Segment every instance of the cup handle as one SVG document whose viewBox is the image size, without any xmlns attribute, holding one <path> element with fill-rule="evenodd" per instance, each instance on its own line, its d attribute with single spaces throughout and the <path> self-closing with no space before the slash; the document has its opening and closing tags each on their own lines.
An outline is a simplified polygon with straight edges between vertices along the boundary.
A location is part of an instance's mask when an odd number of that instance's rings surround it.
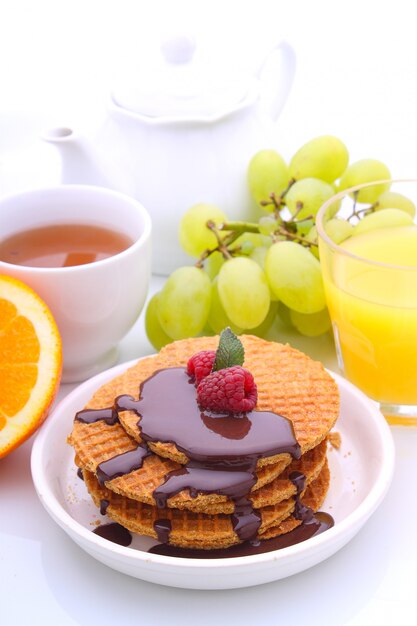
<svg viewBox="0 0 417 626">
<path fill-rule="evenodd" d="M 275 123 L 287 99 L 294 79 L 296 67 L 296 55 L 294 50 L 290 44 L 285 41 L 282 41 L 273 46 L 258 70 L 258 75 L 260 82 L 261 98 L 265 112 Z"/>
</svg>

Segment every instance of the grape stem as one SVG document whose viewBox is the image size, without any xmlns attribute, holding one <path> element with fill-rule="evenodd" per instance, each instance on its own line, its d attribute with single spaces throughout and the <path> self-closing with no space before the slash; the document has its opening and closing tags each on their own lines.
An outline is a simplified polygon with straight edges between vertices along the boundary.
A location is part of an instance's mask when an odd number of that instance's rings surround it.
<svg viewBox="0 0 417 626">
<path fill-rule="evenodd" d="M 259 224 L 250 222 L 238 221 L 224 222 L 218 226 L 210 219 L 206 225 L 212 232 L 216 239 L 217 246 L 204 250 L 195 264 L 195 266 L 201 269 L 204 265 L 204 261 L 212 254 L 217 251 L 221 253 L 225 259 L 231 259 L 241 248 L 230 249 L 230 247 L 243 233 L 251 233 L 260 234 Z M 276 216 L 278 223 L 277 228 L 270 236 L 275 243 L 278 235 L 284 236 L 286 239 L 296 241 L 306 246 L 317 246 L 317 242 L 308 241 L 304 236 L 297 234 L 297 223 L 313 218 L 311 215 L 300 220 L 296 219 L 298 211 L 287 221 L 282 218 L 278 209 Z M 283 198 L 292 185 L 296 181 L 292 178 L 286 190 L 281 194 L 279 203 L 275 198 L 275 194 L 271 194 L 275 207 L 281 206 Z M 221 232 L 227 233 L 222 237 Z"/>
<path fill-rule="evenodd" d="M 213 251 L 217 250 L 217 251 L 221 252 L 226 259 L 231 259 L 232 257 L 231 253 L 229 252 L 228 247 L 237 237 L 232 238 L 229 236 L 235 233 L 231 233 L 223 238 L 220 235 L 219 229 L 218 229 L 213 221 L 209 220 L 207 223 L 207 227 L 211 230 L 216 238 L 218 245 Z M 224 224 L 219 227 L 223 230 Z"/>
<path fill-rule="evenodd" d="M 293 177 L 289 182 L 287 186 L 281 193 L 278 198 L 274 192 L 269 195 L 270 200 L 266 201 L 261 201 L 260 204 L 262 206 L 267 206 L 274 205 L 274 214 L 277 219 L 280 219 L 280 212 L 282 208 L 285 204 L 284 200 L 286 195 L 292 186 L 296 181 Z"/>
<path fill-rule="evenodd" d="M 294 222 L 303 208 L 303 204 L 302 203 L 298 203 L 297 206 L 297 208 L 295 212 L 288 221 L 289 222 Z M 312 219 L 313 216 L 308 216 L 308 217 L 301 219 L 303 220 L 297 220 L 300 221 L 306 220 L 308 219 Z"/>
<path fill-rule="evenodd" d="M 278 227 L 277 231 L 275 231 L 274 235 L 284 235 L 287 239 L 291 240 L 296 241 L 308 247 L 313 246 L 319 247 L 317 242 L 307 240 L 304 236 L 289 232 L 286 228 L 282 227 Z"/>
<path fill-rule="evenodd" d="M 356 198 L 355 196 L 353 206 L 351 214 L 345 219 L 349 222 L 354 218 L 356 218 L 360 219 L 362 215 L 362 214 L 366 215 L 375 211 L 378 206 L 378 201 L 377 201 L 370 205 L 366 207 L 360 209 L 356 209 L 357 204 L 356 203 Z"/>
<path fill-rule="evenodd" d="M 234 222 L 226 222 L 220 225 L 219 229 L 226 231 L 232 231 L 238 234 L 238 236 L 246 232 L 259 233 L 259 228 L 258 224 L 254 223 L 239 221 Z M 211 228 L 208 222 L 207 227 Z"/>
<path fill-rule="evenodd" d="M 226 222 L 217 227 L 213 221 L 209 220 L 206 225 L 213 233 L 217 242 L 217 246 L 211 249 L 206 249 L 201 255 L 195 265 L 199 268 L 202 268 L 205 260 L 213 253 L 217 251 L 221 253 L 225 259 L 231 259 L 232 255 L 228 248 L 245 232 L 259 233 L 259 228 L 257 224 L 253 223 L 239 221 L 233 222 Z M 227 231 L 227 234 L 222 238 L 219 231 Z"/>
</svg>

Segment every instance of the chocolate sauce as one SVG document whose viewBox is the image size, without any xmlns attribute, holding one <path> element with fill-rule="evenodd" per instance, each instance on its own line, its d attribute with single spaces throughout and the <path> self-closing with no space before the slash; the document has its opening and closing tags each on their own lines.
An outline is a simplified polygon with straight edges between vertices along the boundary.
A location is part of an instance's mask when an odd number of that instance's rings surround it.
<svg viewBox="0 0 417 626">
<path fill-rule="evenodd" d="M 126 547 L 130 545 L 132 541 L 132 536 L 130 532 L 124 527 L 117 523 L 110 523 L 108 524 L 104 524 L 99 526 L 93 530 L 93 534 L 94 533 L 108 540 L 118 544 Z"/>
<path fill-rule="evenodd" d="M 320 534 L 333 526 L 334 522 L 332 517 L 326 513 L 322 512 L 317 512 L 309 522 L 303 523 L 292 531 L 272 539 L 260 541 L 248 541 L 228 548 L 211 550 L 192 549 L 180 548 L 164 543 L 159 544 L 148 550 L 149 553 L 182 558 L 194 558 L 209 559 L 230 558 L 256 555 L 278 550 L 295 545 Z"/>
<path fill-rule="evenodd" d="M 88 409 L 77 412 L 75 416 L 75 420 L 84 423 L 89 424 L 94 423 L 100 420 L 105 421 L 109 425 L 113 425 L 120 421 L 119 420 L 117 411 L 113 408 L 106 408 L 102 409 Z"/>
<path fill-rule="evenodd" d="M 256 481 L 253 467 L 248 471 L 241 470 L 240 468 L 223 469 L 216 469 L 208 468 L 203 465 L 196 462 L 190 461 L 187 465 L 171 472 L 167 475 L 164 483 L 155 489 L 153 494 L 158 508 L 164 508 L 168 499 L 185 489 L 189 489 L 191 497 L 196 497 L 199 492 L 204 493 L 215 493 L 238 498 L 248 493 Z"/>
<path fill-rule="evenodd" d="M 83 473 L 81 468 L 77 468 L 77 477 L 82 480 L 84 481 L 84 478 Z"/>
<path fill-rule="evenodd" d="M 232 420 L 231 421 L 230 416 L 221 416 L 211 413 L 206 412 L 201 414 L 201 418 L 205 426 L 209 429 L 223 437 L 230 439 L 240 440 L 247 436 L 252 424 L 247 415 L 243 414 Z"/>
<path fill-rule="evenodd" d="M 246 496 L 238 498 L 234 497 L 233 498 L 235 506 L 235 510 L 231 518 L 233 529 L 241 541 L 245 541 L 250 539 L 256 537 L 262 520 L 260 512 L 254 509 L 251 500 Z"/>
<path fill-rule="evenodd" d="M 119 396 L 116 400 L 116 410 L 133 410 L 140 416 L 139 426 L 142 437 L 145 441 L 173 442 L 188 458 L 205 463 L 244 460 L 288 453 L 295 459 L 301 456 L 300 446 L 296 441 L 291 421 L 272 412 L 264 411 L 252 411 L 242 416 L 228 415 L 216 415 L 202 412 L 197 405 L 195 385 L 190 384 L 185 368 L 168 368 L 156 372 L 140 385 L 140 399 L 136 401 L 130 396 Z M 242 437 L 242 424 L 244 424 L 244 431 Z"/>
<path fill-rule="evenodd" d="M 242 541 L 255 535 L 261 523 L 260 514 L 253 509 L 252 502 L 247 496 L 257 479 L 255 474 L 256 466 L 256 458 L 250 465 L 250 471 L 243 471 L 248 463 L 241 466 L 234 466 L 223 469 L 207 467 L 195 461 L 191 461 L 185 466 L 168 474 L 164 483 L 155 489 L 153 494 L 158 508 L 164 508 L 169 498 L 183 490 L 188 489 L 191 497 L 195 497 L 200 493 L 214 493 L 228 496 L 234 501 L 235 509 L 231 518 L 233 529 Z"/>
<path fill-rule="evenodd" d="M 256 467 L 260 458 L 287 453 L 297 460 L 301 455 L 300 447 L 295 437 L 291 420 L 269 411 L 252 411 L 241 415 L 217 414 L 202 411 L 198 406 L 195 386 L 191 384 L 185 368 L 169 368 L 157 371 L 140 385 L 139 401 L 125 394 L 116 398 L 114 409 L 88 410 L 77 413 L 76 419 L 89 423 L 102 419 L 108 423 L 116 423 L 118 412 L 127 410 L 136 412 L 139 418 L 138 425 L 144 443 L 136 449 L 103 462 L 97 467 L 97 476 L 100 483 L 128 473 L 141 467 L 144 458 L 149 452 L 145 442 L 159 442 L 172 443 L 190 459 L 187 465 L 166 475 L 164 483 L 155 490 L 154 495 L 158 508 L 164 508 L 168 499 L 183 490 L 188 489 L 192 498 L 201 493 L 213 493 L 225 495 L 233 501 L 235 509 L 231 519 L 234 530 L 241 541 L 255 538 L 261 522 L 260 513 L 254 510 L 248 494 L 257 480 Z M 169 526 L 163 526 L 165 541 L 169 540 Z"/>
<path fill-rule="evenodd" d="M 298 471 L 294 471 L 289 474 L 289 480 L 293 483 L 296 488 L 295 509 L 294 507 L 293 516 L 297 519 L 303 522 L 308 522 L 313 519 L 314 515 L 314 511 L 309 507 L 305 506 L 302 502 L 300 498 L 301 493 L 305 490 L 306 479 L 305 475 Z"/>
<path fill-rule="evenodd" d="M 102 485 L 107 481 L 109 481 L 117 477 L 122 476 L 142 467 L 144 458 L 150 454 L 150 452 L 146 446 L 138 446 L 136 449 L 123 453 L 107 460 L 99 464 L 96 471 L 98 482 Z"/>
<path fill-rule="evenodd" d="M 154 528 L 157 534 L 158 540 L 163 544 L 168 542 L 171 530 L 171 520 L 167 519 L 159 519 L 154 522 Z"/>
<path fill-rule="evenodd" d="M 306 477 L 302 472 L 298 471 L 294 471 L 289 474 L 289 479 L 293 484 L 296 488 L 296 495 L 299 496 L 303 491 L 305 487 L 306 479 Z"/>
<path fill-rule="evenodd" d="M 110 503 L 110 501 L 106 499 L 101 499 L 100 502 L 100 514 L 104 516 L 105 514 L 106 516 L 107 509 Z"/>
<path fill-rule="evenodd" d="M 261 522 L 260 514 L 254 510 L 248 494 L 257 480 L 256 469 L 258 459 L 287 452 L 294 458 L 299 458 L 301 454 L 300 447 L 295 438 L 291 421 L 277 414 L 266 411 L 252 411 L 242 415 L 216 414 L 202 411 L 197 404 L 195 385 L 191 384 L 184 368 L 168 368 L 156 372 L 140 385 L 139 401 L 128 395 L 118 396 L 114 407 L 119 411 L 128 410 L 136 412 L 139 417 L 138 425 L 143 441 L 171 442 L 190 459 L 186 466 L 167 475 L 164 483 L 155 490 L 154 495 L 158 508 L 164 508 L 168 499 L 186 488 L 194 498 L 198 493 L 215 493 L 228 496 L 234 503 L 235 509 L 231 519 L 234 531 L 242 541 L 256 536 Z"/>
</svg>

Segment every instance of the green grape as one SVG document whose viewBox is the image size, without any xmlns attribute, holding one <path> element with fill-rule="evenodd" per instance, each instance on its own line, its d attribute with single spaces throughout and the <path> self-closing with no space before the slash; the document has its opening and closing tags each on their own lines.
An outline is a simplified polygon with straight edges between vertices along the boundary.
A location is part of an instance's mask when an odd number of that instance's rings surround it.
<svg viewBox="0 0 417 626">
<path fill-rule="evenodd" d="M 299 149 L 292 158 L 289 167 L 290 178 L 297 180 L 307 178 L 316 178 L 331 183 L 341 176 L 346 169 L 349 160 L 349 156 L 347 148 L 341 140 L 332 136 L 319 136 L 308 142 Z"/>
<path fill-rule="evenodd" d="M 309 337 L 315 337 L 323 334 L 331 329 L 331 321 L 327 309 L 322 310 L 312 314 L 304 314 L 291 310 L 290 315 L 293 326 L 302 334 Z"/>
<path fill-rule="evenodd" d="M 268 248 L 272 245 L 273 241 L 271 237 L 271 236 L 262 235 L 262 240 L 261 244 L 259 244 L 260 246 Z M 278 238 L 279 240 L 279 237 Z"/>
<path fill-rule="evenodd" d="M 282 302 L 278 302 L 277 317 L 281 327 L 286 330 L 287 330 L 293 327 L 290 314 L 290 309 Z"/>
<path fill-rule="evenodd" d="M 338 244 L 345 240 L 353 235 L 354 231 L 354 227 L 351 223 L 344 219 L 340 218 L 333 218 L 324 223 L 324 229 L 329 237 L 334 243 Z"/>
<path fill-rule="evenodd" d="M 383 163 L 374 159 L 362 159 L 350 165 L 346 170 L 339 182 L 339 187 L 341 191 L 361 184 L 370 183 L 377 181 L 381 181 L 390 179 L 391 175 L 387 166 Z M 373 204 L 383 192 L 389 190 L 390 186 L 390 182 L 385 182 L 360 189 L 356 194 L 357 201 L 361 203 L 369 203 Z"/>
<path fill-rule="evenodd" d="M 193 206 L 187 210 L 181 219 L 179 227 L 179 240 L 180 244 L 186 253 L 192 256 L 198 257 L 207 249 L 215 248 L 217 244 L 215 236 L 207 226 L 207 222 L 211 220 L 217 225 L 224 223 L 227 219 L 224 213 L 217 207 L 213 205 L 201 203 Z"/>
<path fill-rule="evenodd" d="M 247 241 L 251 242 L 254 246 L 255 247 L 263 244 L 263 237 L 260 233 L 244 232 L 237 238 L 233 244 L 233 246 L 237 246 L 242 245 L 242 243 Z"/>
<path fill-rule="evenodd" d="M 287 187 L 289 180 L 289 173 L 287 164 L 281 156 L 273 150 L 261 150 L 253 156 L 249 164 L 247 174 L 249 190 L 252 197 L 258 205 L 262 206 L 261 202 L 270 200 L 271 193 L 278 197 Z M 273 210 L 273 204 L 263 207 L 267 210 Z"/>
<path fill-rule="evenodd" d="M 268 281 L 273 290 L 280 300 L 290 308 L 302 313 L 310 314 L 322 310 L 326 305 L 320 265 L 319 261 L 304 247 L 294 242 L 287 241 L 274 244 L 269 250 L 266 258 L 265 269 Z"/>
<path fill-rule="evenodd" d="M 217 275 L 219 271 L 225 260 L 221 252 L 215 251 L 206 259 L 204 265 L 204 269 L 208 275 L 212 281 Z"/>
<path fill-rule="evenodd" d="M 414 218 L 416 213 L 416 208 L 414 203 L 410 199 L 403 195 L 397 192 L 389 191 L 384 191 L 378 198 L 373 209 L 378 210 L 390 208 L 400 209 L 408 213 Z"/>
<path fill-rule="evenodd" d="M 164 346 L 172 341 L 172 338 L 167 335 L 162 328 L 158 319 L 157 312 L 159 297 L 159 293 L 156 293 L 150 300 L 147 306 L 145 317 L 145 328 L 148 339 L 156 350 L 160 350 Z"/>
<path fill-rule="evenodd" d="M 211 302 L 208 320 L 209 327 L 213 330 L 215 334 L 220 334 L 223 329 L 229 326 L 236 335 L 242 334 L 243 330 L 237 326 L 228 318 L 221 301 L 218 290 L 218 278 L 216 277 L 213 282 L 211 288 Z"/>
<path fill-rule="evenodd" d="M 265 261 L 268 250 L 268 248 L 264 246 L 260 246 L 255 248 L 249 257 L 256 262 L 264 272 L 265 266 Z M 271 301 L 277 301 L 278 299 L 274 292 L 272 290 L 270 286 L 268 285 L 270 293 L 270 297 Z"/>
<path fill-rule="evenodd" d="M 199 332 L 198 336 L 205 337 L 213 336 L 217 334 L 210 326 L 208 322 L 207 323 L 200 333 Z"/>
<path fill-rule="evenodd" d="M 264 216 L 259 219 L 258 225 L 260 233 L 265 236 L 269 236 L 277 229 L 278 225 L 277 220 L 271 216 Z"/>
<path fill-rule="evenodd" d="M 169 276 L 160 293 L 157 308 L 158 318 L 164 332 L 174 339 L 181 339 L 196 336 L 202 331 L 208 319 L 211 297 L 211 282 L 206 273 L 202 270 L 192 266 L 186 266 L 177 269 Z"/>
<path fill-rule="evenodd" d="M 312 244 L 309 248 L 310 252 L 318 259 L 319 259 L 318 237 L 317 229 L 315 225 L 310 229 L 310 230 L 305 237 L 306 241 L 307 241 Z"/>
<path fill-rule="evenodd" d="M 248 256 L 251 254 L 254 249 L 254 245 L 252 242 L 248 241 L 244 241 L 240 247 L 240 254 Z"/>
<path fill-rule="evenodd" d="M 233 323 L 242 328 L 251 329 L 261 325 L 268 313 L 270 301 L 269 289 L 264 272 L 254 260 L 246 257 L 236 257 L 224 263 L 218 275 L 218 288 L 221 301 L 227 315 Z"/>
<path fill-rule="evenodd" d="M 268 313 L 263 322 L 258 326 L 254 328 L 247 331 L 248 334 L 254 335 L 261 338 L 265 337 L 272 326 L 276 318 L 278 307 L 278 302 L 273 302 L 271 301 Z"/>
<path fill-rule="evenodd" d="M 405 226 L 413 224 L 413 219 L 411 215 L 400 209 L 392 209 L 388 208 L 367 215 L 358 222 L 354 227 L 354 231 L 353 233 L 355 236 L 372 230 L 388 227 Z"/>
<path fill-rule="evenodd" d="M 303 236 L 307 235 L 307 234 L 311 229 L 314 225 L 314 220 L 312 219 L 304 219 L 298 222 L 296 222 L 297 228 L 297 234 Z"/>
<path fill-rule="evenodd" d="M 254 260 L 259 266 L 262 270 L 264 270 L 265 260 L 268 250 L 269 249 L 263 246 L 258 246 L 258 247 L 254 249 L 250 256 L 250 258 Z"/>
<path fill-rule="evenodd" d="M 322 205 L 334 195 L 333 187 L 327 183 L 315 178 L 304 178 L 293 184 L 286 195 L 286 204 L 292 215 L 297 214 L 298 219 L 314 217 Z"/>
<path fill-rule="evenodd" d="M 238 253 L 241 254 L 250 255 L 254 248 L 258 246 L 263 245 L 263 236 L 258 233 L 245 232 L 237 238 L 229 248 L 231 252 L 238 249 Z"/>
<path fill-rule="evenodd" d="M 232 251 L 242 247 L 244 251 L 244 249 L 250 247 L 249 255 L 256 246 L 262 246 L 264 241 L 264 237 L 258 233 L 242 233 L 233 243 L 229 248 Z"/>
</svg>

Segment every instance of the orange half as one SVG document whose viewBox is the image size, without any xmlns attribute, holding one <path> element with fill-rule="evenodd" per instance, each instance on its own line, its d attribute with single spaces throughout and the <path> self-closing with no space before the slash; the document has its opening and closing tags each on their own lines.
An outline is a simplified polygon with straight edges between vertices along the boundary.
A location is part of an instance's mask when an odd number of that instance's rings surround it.
<svg viewBox="0 0 417 626">
<path fill-rule="evenodd" d="M 0 458 L 6 455 L 28 438 L 41 424 L 46 417 L 59 387 L 62 363 L 62 349 L 60 335 L 52 314 L 41 298 L 29 287 L 17 279 L 6 276 L 0 276 Z"/>
</svg>

